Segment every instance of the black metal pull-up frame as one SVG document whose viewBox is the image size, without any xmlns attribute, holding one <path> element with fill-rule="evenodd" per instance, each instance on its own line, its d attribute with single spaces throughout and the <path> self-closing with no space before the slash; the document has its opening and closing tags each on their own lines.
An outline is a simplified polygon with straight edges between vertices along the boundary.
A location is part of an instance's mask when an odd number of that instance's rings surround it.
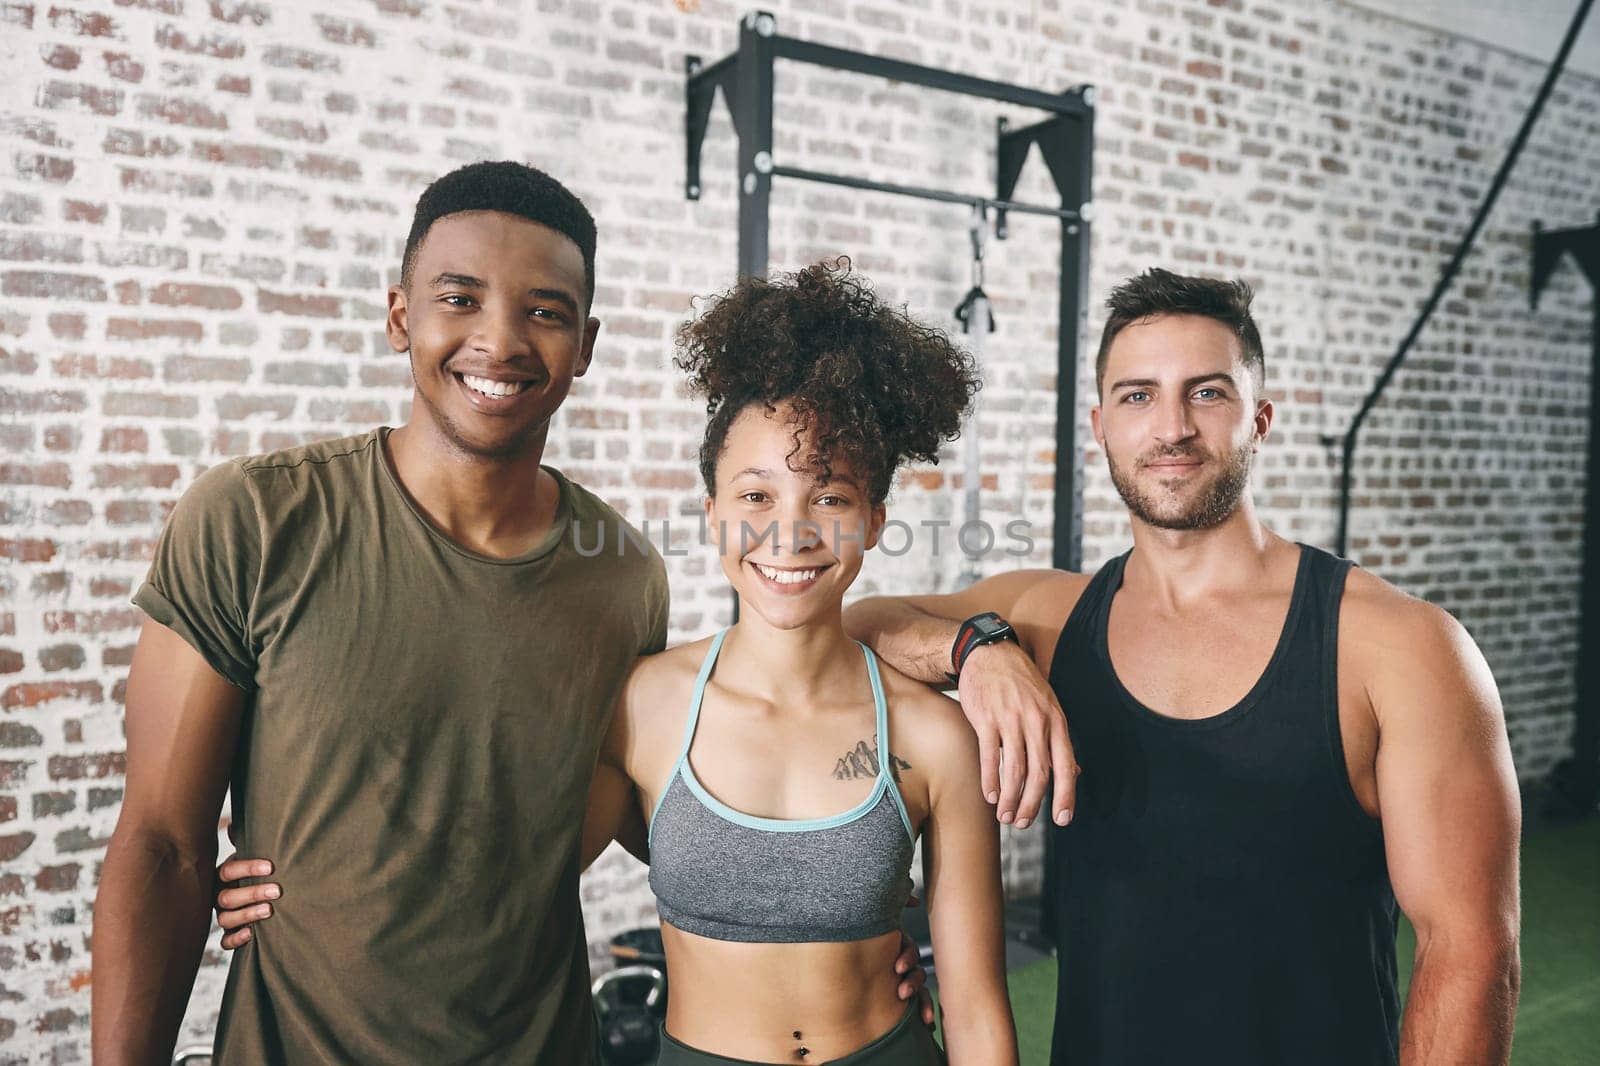
<svg viewBox="0 0 1600 1066">
<path fill-rule="evenodd" d="M 1081 499 L 1075 429 L 1077 372 L 1087 314 L 1089 227 L 1092 217 L 1093 86 L 1079 86 L 1062 93 L 1051 93 L 778 35 L 774 15 L 754 11 L 741 19 L 738 50 L 708 66 L 694 55 L 686 56 L 686 197 L 696 201 L 701 195 L 700 157 L 716 92 L 720 88 L 730 110 L 738 140 L 739 210 L 738 275 L 764 277 L 769 264 L 769 220 L 772 179 L 780 177 L 983 208 L 994 213 L 997 238 L 1006 237 L 1008 212 L 1053 216 L 1061 222 L 1053 566 L 1076 570 L 1081 564 Z M 773 158 L 774 64 L 778 58 L 1050 112 L 1052 117 L 1013 131 L 1003 117 L 997 121 L 997 183 L 994 197 L 906 184 L 898 184 L 781 165 Z M 1062 201 L 1058 206 L 1019 203 L 1012 198 L 1030 151 L 1037 144 Z"/>
<path fill-rule="evenodd" d="M 1573 755 L 1556 766 L 1551 776 L 1546 813 L 1560 820 L 1591 815 L 1600 796 L 1600 425 L 1595 424 L 1600 415 L 1600 220 L 1588 227 L 1546 231 L 1535 221 L 1533 229 L 1533 269 L 1530 287 L 1530 307 L 1536 310 L 1539 298 L 1560 259 L 1570 254 L 1589 281 L 1593 290 L 1593 321 L 1586 478 L 1579 604 L 1575 718 L 1573 734 Z"/>
</svg>

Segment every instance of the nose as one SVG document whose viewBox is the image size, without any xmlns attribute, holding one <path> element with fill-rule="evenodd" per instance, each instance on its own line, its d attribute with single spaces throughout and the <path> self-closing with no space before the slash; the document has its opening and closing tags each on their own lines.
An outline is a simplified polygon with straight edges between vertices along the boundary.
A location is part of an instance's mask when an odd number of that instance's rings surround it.
<svg viewBox="0 0 1600 1066">
<path fill-rule="evenodd" d="M 804 496 L 792 497 L 780 510 L 780 528 L 774 542 L 775 554 L 782 551 L 799 554 L 811 551 L 822 543 L 822 531 L 810 514 Z"/>
<path fill-rule="evenodd" d="M 526 322 L 519 308 L 510 307 L 499 311 L 487 310 L 479 319 L 478 328 L 471 337 L 469 342 L 474 351 L 494 360 L 504 362 L 528 355 L 531 349 L 526 330 Z"/>
<path fill-rule="evenodd" d="M 1176 445 L 1194 436 L 1196 431 L 1187 397 L 1180 392 L 1177 396 L 1170 393 L 1160 400 L 1154 430 L 1156 439 L 1167 445 Z"/>
</svg>

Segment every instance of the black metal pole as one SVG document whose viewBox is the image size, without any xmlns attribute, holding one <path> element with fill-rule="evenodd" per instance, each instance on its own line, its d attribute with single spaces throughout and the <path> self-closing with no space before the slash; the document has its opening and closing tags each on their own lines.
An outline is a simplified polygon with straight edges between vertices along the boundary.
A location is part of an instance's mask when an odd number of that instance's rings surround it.
<svg viewBox="0 0 1600 1066">
<path fill-rule="evenodd" d="M 1593 0 L 1581 0 L 1566 35 L 1480 207 L 1413 325 L 1369 392 L 1342 439 L 1336 553 L 1341 556 L 1348 556 L 1348 533 L 1354 451 L 1361 426 L 1407 355 L 1459 270 L 1518 158 L 1522 149 L 1548 98 L 1585 21 Z M 1337 438 L 1325 438 L 1330 445 Z"/>
</svg>

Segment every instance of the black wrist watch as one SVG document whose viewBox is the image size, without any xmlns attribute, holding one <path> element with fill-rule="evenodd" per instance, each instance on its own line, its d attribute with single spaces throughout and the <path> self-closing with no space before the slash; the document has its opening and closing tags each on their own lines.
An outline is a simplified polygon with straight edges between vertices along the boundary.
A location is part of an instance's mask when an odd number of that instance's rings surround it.
<svg viewBox="0 0 1600 1066">
<path fill-rule="evenodd" d="M 1011 625 L 995 612 L 985 612 L 967 619 L 960 626 L 951 650 L 951 662 L 955 672 L 947 674 L 952 682 L 958 681 L 962 666 L 973 650 L 980 646 L 1005 641 L 1021 644 Z"/>
</svg>

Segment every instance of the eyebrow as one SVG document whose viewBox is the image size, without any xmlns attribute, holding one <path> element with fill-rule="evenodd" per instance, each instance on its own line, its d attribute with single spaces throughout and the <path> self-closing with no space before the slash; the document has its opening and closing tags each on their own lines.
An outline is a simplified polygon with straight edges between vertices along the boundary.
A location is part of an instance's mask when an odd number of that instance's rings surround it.
<svg viewBox="0 0 1600 1066">
<path fill-rule="evenodd" d="M 433 288 L 456 287 L 484 290 L 489 287 L 487 282 L 474 276 L 451 272 L 443 272 L 433 278 L 429 286 Z M 563 289 L 540 287 L 532 287 L 526 293 L 538 299 L 560 304 L 569 310 L 576 312 L 578 304 L 574 296 Z"/>
<path fill-rule="evenodd" d="M 1182 382 L 1182 387 L 1186 390 L 1206 382 L 1219 381 L 1237 389 L 1237 383 L 1230 373 L 1219 372 L 1191 377 Z M 1146 379 L 1123 379 L 1118 381 L 1111 386 L 1111 390 L 1115 391 L 1126 388 L 1150 388 L 1159 386 L 1158 380 L 1145 378 Z"/>
<path fill-rule="evenodd" d="M 836 472 L 831 478 L 818 480 L 818 488 L 834 483 L 846 484 L 859 489 L 860 485 L 856 478 L 848 474 Z M 732 480 L 749 475 L 765 479 L 772 479 L 774 475 L 770 469 L 749 467 L 734 473 Z"/>
</svg>

